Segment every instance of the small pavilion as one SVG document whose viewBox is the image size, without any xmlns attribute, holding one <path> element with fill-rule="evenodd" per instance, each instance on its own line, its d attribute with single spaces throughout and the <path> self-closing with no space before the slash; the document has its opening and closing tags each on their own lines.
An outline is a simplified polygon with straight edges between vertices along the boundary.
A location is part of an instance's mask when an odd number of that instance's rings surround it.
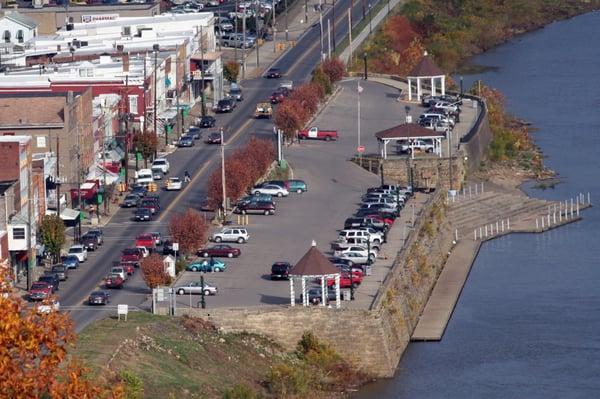
<svg viewBox="0 0 600 399">
<path fill-rule="evenodd" d="M 336 308 L 340 308 L 340 272 L 316 247 L 316 243 L 314 240 L 311 247 L 306 253 L 289 272 L 291 307 L 295 306 L 295 299 L 294 282 L 301 279 L 303 306 L 309 306 L 308 289 L 306 281 L 313 279 L 320 279 L 321 285 L 321 306 L 325 306 L 327 302 L 326 287 L 326 281 L 332 278 L 335 280 L 336 302 Z"/>
<path fill-rule="evenodd" d="M 445 75 L 441 69 L 434 63 L 426 52 L 425 52 L 423 57 L 415 67 L 411 71 L 407 77 L 408 85 L 408 100 L 412 102 L 413 98 L 412 85 L 416 82 L 417 92 L 417 96 L 416 101 L 421 101 L 423 92 L 421 84 L 424 81 L 430 80 L 431 91 L 431 95 L 434 96 L 437 94 L 437 81 L 440 81 L 440 94 L 445 96 Z"/>
<path fill-rule="evenodd" d="M 419 139 L 432 140 L 434 148 L 434 153 L 440 157 L 442 156 L 442 146 L 441 141 L 445 136 L 445 132 L 431 130 L 414 123 L 406 123 L 375 133 L 375 135 L 378 140 L 381 157 L 387 160 L 388 150 L 388 144 L 393 140 L 405 140 L 409 142 Z M 411 156 L 414 160 L 414 151 L 411 151 Z"/>
</svg>

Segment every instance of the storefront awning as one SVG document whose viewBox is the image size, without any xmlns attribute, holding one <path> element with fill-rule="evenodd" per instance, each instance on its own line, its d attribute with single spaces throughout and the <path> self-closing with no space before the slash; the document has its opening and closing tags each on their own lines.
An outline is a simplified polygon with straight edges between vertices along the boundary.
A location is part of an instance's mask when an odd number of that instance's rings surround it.
<svg viewBox="0 0 600 399">
<path fill-rule="evenodd" d="M 86 179 L 87 180 L 98 180 L 102 185 L 106 178 L 106 184 L 108 185 L 116 183 L 120 180 L 120 176 L 118 173 L 114 173 L 107 169 L 106 169 L 101 165 L 96 164 L 91 167 Z M 82 189 L 84 188 L 82 184 Z"/>
<path fill-rule="evenodd" d="M 158 114 L 158 119 L 169 121 L 176 117 L 177 115 L 177 111 L 173 109 L 168 109 Z"/>
<path fill-rule="evenodd" d="M 65 209 L 61 211 L 60 218 L 65 221 L 71 221 L 75 220 L 79 217 L 80 211 L 69 208 L 65 208 Z"/>
</svg>

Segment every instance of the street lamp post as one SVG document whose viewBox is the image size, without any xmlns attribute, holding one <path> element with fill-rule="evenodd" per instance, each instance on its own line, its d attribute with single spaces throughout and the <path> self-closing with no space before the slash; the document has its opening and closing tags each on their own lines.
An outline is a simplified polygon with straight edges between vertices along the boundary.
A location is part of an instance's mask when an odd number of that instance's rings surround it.
<svg viewBox="0 0 600 399">
<path fill-rule="evenodd" d="M 222 200 L 223 216 L 224 221 L 227 213 L 226 206 L 226 192 L 225 169 L 225 155 L 224 151 L 225 147 L 224 136 L 223 128 L 221 126 L 220 131 L 221 145 L 221 155 L 222 189 Z"/>
<path fill-rule="evenodd" d="M 463 76 L 460 76 L 460 95 L 462 99 L 463 93 L 464 95 L 463 86 Z"/>
<path fill-rule="evenodd" d="M 372 5 L 370 2 L 368 5 L 369 20 L 369 24 L 370 34 L 372 33 L 372 20 L 371 13 Z"/>
<path fill-rule="evenodd" d="M 332 38 L 332 44 L 333 49 L 334 53 L 336 49 L 335 30 L 335 0 L 333 0 L 332 11 L 332 30 L 331 34 Z"/>
<path fill-rule="evenodd" d="M 368 79 L 367 68 L 367 54 L 366 50 L 363 54 L 364 68 L 364 80 L 366 80 Z"/>
<path fill-rule="evenodd" d="M 156 142 L 158 142 L 157 116 L 158 111 L 157 106 L 157 94 L 158 86 L 157 74 L 158 76 L 157 60 L 159 48 L 159 44 L 153 44 L 154 60 L 154 93 L 153 106 L 154 116 L 153 114 L 154 132 Z M 155 148 L 155 152 L 154 157 L 157 158 L 157 148 Z"/>
<path fill-rule="evenodd" d="M 287 0 L 285 0 L 284 4 L 285 10 L 285 22 L 284 20 L 285 28 L 285 39 L 287 43 L 289 39 L 288 22 L 288 7 Z"/>
<path fill-rule="evenodd" d="M 205 290 L 204 273 L 202 273 L 201 276 L 201 299 L 200 304 L 202 309 L 206 309 L 205 294 L 204 292 Z"/>
<path fill-rule="evenodd" d="M 201 115 L 202 117 L 206 116 L 205 97 L 205 88 L 204 81 L 205 77 L 204 72 L 204 57 L 203 34 L 203 27 L 201 24 L 200 29 L 200 42 L 201 64 Z"/>
</svg>

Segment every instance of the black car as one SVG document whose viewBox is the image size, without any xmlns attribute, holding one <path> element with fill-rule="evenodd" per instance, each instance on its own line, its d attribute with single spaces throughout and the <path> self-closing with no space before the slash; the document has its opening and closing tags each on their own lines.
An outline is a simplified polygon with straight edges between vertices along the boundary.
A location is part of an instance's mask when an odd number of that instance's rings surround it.
<svg viewBox="0 0 600 399">
<path fill-rule="evenodd" d="M 198 126 L 201 128 L 210 128 L 215 127 L 216 123 L 216 119 L 212 116 L 202 116 L 198 122 Z"/>
<path fill-rule="evenodd" d="M 199 127 L 191 126 L 186 134 L 187 136 L 191 136 L 194 140 L 196 140 L 200 139 L 201 135 L 201 132 Z"/>
<path fill-rule="evenodd" d="M 274 78 L 280 78 L 282 77 L 281 70 L 278 68 L 271 68 L 267 70 L 264 76 L 267 78 L 271 79 Z"/>
<path fill-rule="evenodd" d="M 147 194 L 148 190 L 145 186 L 141 185 L 137 185 L 133 187 L 130 193 L 130 194 L 134 194 L 141 198 Z"/>
<path fill-rule="evenodd" d="M 191 147 L 195 145 L 194 140 L 194 139 L 192 136 L 184 135 L 182 136 L 181 136 L 177 143 L 177 146 L 180 147 Z"/>
<path fill-rule="evenodd" d="M 135 213 L 134 215 L 135 221 L 151 221 L 152 219 L 152 213 L 150 209 L 148 208 L 138 208 Z"/>
<path fill-rule="evenodd" d="M 80 244 L 82 245 L 89 251 L 95 251 L 98 247 L 97 240 L 95 235 L 87 234 L 87 233 L 82 236 L 81 235 Z"/>
<path fill-rule="evenodd" d="M 103 231 L 99 228 L 93 228 L 89 230 L 88 230 L 86 234 L 92 235 L 95 236 L 97 241 L 98 245 L 102 245 L 103 243 Z"/>
<path fill-rule="evenodd" d="M 272 280 L 279 279 L 289 279 L 289 272 L 292 268 L 291 264 L 288 262 L 275 262 L 271 267 L 271 274 L 270 276 Z"/>
<path fill-rule="evenodd" d="M 66 281 L 68 278 L 68 269 L 66 266 L 62 265 L 54 265 L 56 266 L 52 266 L 51 273 L 57 275 L 60 281 Z"/>
<path fill-rule="evenodd" d="M 60 280 L 58 275 L 55 273 L 51 273 L 43 275 L 37 280 L 40 282 L 44 282 L 49 284 L 53 287 L 53 291 L 58 291 L 59 289 L 59 284 Z"/>
<path fill-rule="evenodd" d="M 221 144 L 221 136 L 220 132 L 212 132 L 214 133 L 210 133 L 206 140 L 206 143 L 209 144 Z"/>
<path fill-rule="evenodd" d="M 236 102 L 234 99 L 228 98 L 229 99 L 224 99 L 220 100 L 215 108 L 215 111 L 219 113 L 232 112 L 233 110 L 236 106 Z"/>
<path fill-rule="evenodd" d="M 140 196 L 136 194 L 128 194 L 125 198 L 121 204 L 121 207 L 126 208 L 137 207 L 137 204 L 138 206 L 140 200 Z"/>
<path fill-rule="evenodd" d="M 88 300 L 88 304 L 91 305 L 105 305 L 109 303 L 110 302 L 109 298 L 110 294 L 108 292 L 104 291 L 94 291 L 89 295 Z"/>
<path fill-rule="evenodd" d="M 362 227 L 365 220 L 361 217 L 357 217 L 355 218 L 347 218 L 344 223 L 344 229 L 349 229 L 353 228 Z"/>
<path fill-rule="evenodd" d="M 341 264 L 349 266 L 353 266 L 355 264 L 351 260 L 343 258 L 335 257 L 329 257 L 328 259 L 331 263 L 336 264 Z"/>
<path fill-rule="evenodd" d="M 162 253 L 164 255 L 175 255 L 175 251 L 173 249 L 173 243 L 171 240 L 167 240 L 163 242 L 163 246 Z"/>
<path fill-rule="evenodd" d="M 308 299 L 310 304 L 316 305 L 320 304 L 322 300 L 322 292 L 321 287 L 310 287 L 308 290 Z M 331 302 L 336 301 L 336 293 L 335 289 L 330 288 L 326 288 L 326 301 Z M 300 296 L 300 300 L 302 300 L 302 293 Z"/>
</svg>

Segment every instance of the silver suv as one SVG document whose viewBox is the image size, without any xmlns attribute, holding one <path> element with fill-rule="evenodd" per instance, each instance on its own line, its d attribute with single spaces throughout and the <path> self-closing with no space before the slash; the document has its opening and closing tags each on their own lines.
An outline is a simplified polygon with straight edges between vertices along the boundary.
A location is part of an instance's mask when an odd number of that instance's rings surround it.
<svg viewBox="0 0 600 399">
<path fill-rule="evenodd" d="M 212 240 L 216 242 L 232 242 L 243 243 L 247 242 L 250 237 L 249 233 L 248 233 L 247 229 L 243 228 L 235 227 L 229 228 L 223 228 L 220 232 L 212 234 Z"/>
</svg>

